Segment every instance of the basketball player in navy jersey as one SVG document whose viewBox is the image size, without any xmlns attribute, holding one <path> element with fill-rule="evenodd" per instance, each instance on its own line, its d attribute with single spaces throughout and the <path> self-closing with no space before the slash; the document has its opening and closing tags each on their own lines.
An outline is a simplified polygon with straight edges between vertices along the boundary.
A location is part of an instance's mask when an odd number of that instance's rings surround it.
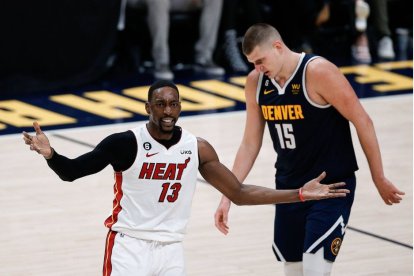
<svg viewBox="0 0 414 276">
<path fill-rule="evenodd" d="M 273 250 L 278 260 L 284 262 L 285 274 L 289 276 L 306 275 L 330 275 L 332 265 L 339 251 L 345 232 L 353 202 L 356 181 L 354 172 L 358 169 L 350 132 L 349 121 L 355 126 L 361 144 L 368 161 L 373 181 L 383 201 L 389 205 L 399 203 L 404 193 L 398 189 L 385 177 L 378 143 L 372 121 L 363 108 L 351 86 L 335 65 L 323 58 L 302 53 L 293 52 L 286 46 L 277 30 L 270 25 L 258 23 L 247 29 L 243 42 L 243 52 L 255 68 L 247 77 L 245 91 L 247 115 L 244 135 L 236 156 L 232 170 L 240 182 L 244 181 L 252 167 L 261 147 L 265 124 L 267 124 L 277 156 L 276 165 L 276 189 L 281 190 L 298 188 L 301 184 L 317 176 L 322 169 L 328 171 L 326 181 L 344 181 L 351 194 L 346 197 L 302 204 L 295 203 L 276 206 Z M 215 215 L 216 226 L 224 235 L 228 233 L 228 216 L 230 202 L 224 195 Z"/>
<path fill-rule="evenodd" d="M 348 189 L 338 189 L 346 183 L 323 185 L 319 183 L 324 177 L 325 173 L 310 181 L 304 186 L 298 189 L 279 191 L 251 185 L 240 184 L 236 177 L 220 162 L 214 149 L 208 142 L 191 134 L 176 125 L 181 109 L 178 89 L 171 81 L 158 81 L 151 86 L 148 93 L 148 101 L 145 106 L 150 121 L 126 132 L 112 134 L 99 143 L 95 149 L 74 159 L 70 159 L 57 153 L 51 146 L 48 139 L 35 121 L 34 125 L 36 136 L 23 132 L 23 139 L 30 148 L 45 157 L 49 166 L 62 180 L 71 181 L 81 177 L 99 172 L 108 165 L 113 166 L 115 178 L 114 191 L 115 195 L 112 214 L 104 221 L 109 230 L 106 241 L 103 275 L 121 276 L 130 275 L 161 275 L 180 276 L 185 275 L 182 241 L 190 214 L 191 204 L 199 171 L 207 181 L 237 204 L 269 204 L 313 200 L 346 196 Z"/>
</svg>

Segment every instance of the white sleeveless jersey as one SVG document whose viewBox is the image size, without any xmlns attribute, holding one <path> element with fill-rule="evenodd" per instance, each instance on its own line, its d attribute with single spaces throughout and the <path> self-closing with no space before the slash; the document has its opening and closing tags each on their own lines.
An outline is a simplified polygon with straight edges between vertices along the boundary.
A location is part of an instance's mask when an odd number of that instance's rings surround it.
<svg viewBox="0 0 414 276">
<path fill-rule="evenodd" d="M 105 226 L 113 230 L 141 239 L 165 242 L 182 241 L 185 233 L 191 210 L 191 206 L 196 184 L 199 164 L 197 141 L 196 137 L 183 129 L 180 141 L 168 149 L 152 138 L 145 125 L 132 129 L 136 137 L 138 145 L 138 150 L 136 158 L 132 166 L 124 172 L 115 172 L 115 179 L 114 190 L 115 196 L 112 214 L 105 222 Z"/>
</svg>

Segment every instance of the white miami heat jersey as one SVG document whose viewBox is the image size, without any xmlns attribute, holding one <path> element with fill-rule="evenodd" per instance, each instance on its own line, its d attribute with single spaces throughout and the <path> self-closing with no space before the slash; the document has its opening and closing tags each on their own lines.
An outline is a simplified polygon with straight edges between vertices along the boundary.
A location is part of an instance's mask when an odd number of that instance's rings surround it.
<svg viewBox="0 0 414 276">
<path fill-rule="evenodd" d="M 196 137 L 183 129 L 180 141 L 168 149 L 150 136 L 145 124 L 132 130 L 137 138 L 138 150 L 136 158 L 132 166 L 124 172 L 115 172 L 115 182 L 114 189 L 115 197 L 112 215 L 105 221 L 105 225 L 112 230 L 141 239 L 165 242 L 182 241 L 185 233 L 191 210 L 191 206 L 196 184 L 199 164 L 197 141 Z"/>
</svg>

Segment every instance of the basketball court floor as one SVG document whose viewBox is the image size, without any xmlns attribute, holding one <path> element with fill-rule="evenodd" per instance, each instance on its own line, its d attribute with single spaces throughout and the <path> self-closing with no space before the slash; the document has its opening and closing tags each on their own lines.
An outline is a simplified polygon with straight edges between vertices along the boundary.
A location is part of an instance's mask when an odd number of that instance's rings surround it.
<svg viewBox="0 0 414 276">
<path fill-rule="evenodd" d="M 69 157 L 75 157 L 93 148 L 98 142 L 111 133 L 124 131 L 143 123 L 146 119 L 143 107 L 148 87 L 152 80 L 138 82 L 129 80 L 121 84 L 100 86 L 77 91 L 59 91 L 51 94 L 0 99 L 0 162 L 1 186 L 0 199 L 0 276 L 34 275 L 50 276 L 63 275 L 101 275 L 107 229 L 102 225 L 112 208 L 114 176 L 109 166 L 100 173 L 71 182 L 63 182 L 50 170 L 42 157 L 29 150 L 22 140 L 21 131 L 31 131 L 31 122 L 37 119 L 58 152 Z M 332 275 L 399 275 L 413 275 L 413 101 L 412 61 L 340 67 L 351 83 L 374 122 L 381 149 L 386 176 L 406 194 L 401 204 L 390 206 L 383 203 L 371 179 L 367 163 L 353 128 L 354 143 L 360 169 L 357 173 L 358 182 L 355 201 L 341 252 L 334 266 Z M 274 206 L 232 206 L 230 214 L 230 233 L 225 237 L 215 228 L 213 216 L 220 199 L 220 193 L 204 182 L 200 175 L 193 203 L 192 214 L 184 243 L 188 275 L 200 276 L 255 275 L 283 275 L 283 265 L 275 260 L 272 248 Z M 215 148 L 223 164 L 231 167 L 244 130 L 245 115 L 243 93 L 244 76 L 227 76 L 222 79 L 198 78 L 177 80 L 181 91 L 183 110 L 178 125 L 209 141 Z M 269 136 L 265 135 L 262 149 L 246 183 L 274 188 L 274 167 L 275 155 Z"/>
</svg>

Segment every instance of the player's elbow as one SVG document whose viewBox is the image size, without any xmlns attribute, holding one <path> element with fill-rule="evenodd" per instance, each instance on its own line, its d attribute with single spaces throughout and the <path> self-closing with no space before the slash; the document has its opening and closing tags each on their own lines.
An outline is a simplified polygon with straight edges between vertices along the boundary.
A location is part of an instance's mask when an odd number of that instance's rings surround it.
<svg viewBox="0 0 414 276">
<path fill-rule="evenodd" d="M 228 196 L 228 197 L 234 204 L 239 206 L 246 205 L 247 203 L 243 196 L 242 190 L 238 190 L 240 191 L 235 192 Z"/>
<path fill-rule="evenodd" d="M 232 202 L 233 203 L 238 206 L 240 206 L 245 205 L 243 201 L 244 200 L 242 200 L 239 198 L 237 197 L 233 197 L 235 198 L 230 198 L 230 199 Z"/>
</svg>

